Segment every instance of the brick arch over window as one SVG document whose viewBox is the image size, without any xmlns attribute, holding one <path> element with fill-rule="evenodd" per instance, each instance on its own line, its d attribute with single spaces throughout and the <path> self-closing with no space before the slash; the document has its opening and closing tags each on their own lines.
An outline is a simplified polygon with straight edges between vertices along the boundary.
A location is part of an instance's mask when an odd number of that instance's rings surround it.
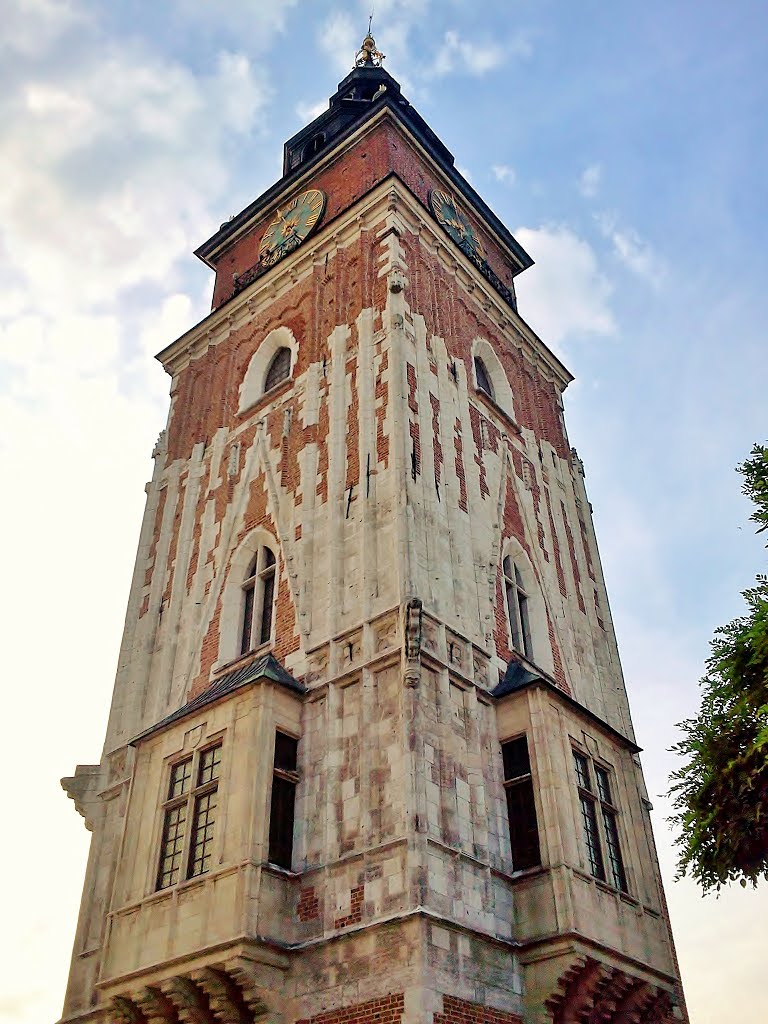
<svg viewBox="0 0 768 1024">
<path fill-rule="evenodd" d="M 497 355 L 492 346 L 485 338 L 474 338 L 472 345 L 473 365 L 473 377 L 475 388 L 485 393 L 490 390 L 490 396 L 494 401 L 511 419 L 515 420 L 513 396 L 511 387 L 506 373 Z M 485 386 L 484 375 L 491 389 Z"/>
<path fill-rule="evenodd" d="M 292 375 L 295 367 L 298 345 L 293 333 L 286 327 L 282 326 L 271 330 L 262 341 L 251 359 L 239 390 L 239 403 L 238 412 L 242 414 L 262 397 L 267 391 L 267 379 L 273 366 L 286 358 L 280 354 L 280 349 L 287 349 L 290 354 L 288 378 Z"/>
<path fill-rule="evenodd" d="M 224 664 L 269 641 L 274 634 L 274 611 L 279 585 L 279 544 L 270 532 L 262 528 L 257 528 L 247 535 L 232 556 L 226 583 L 222 596 L 218 665 Z M 268 635 L 265 640 L 261 630 L 266 622 Z M 269 608 L 264 612 L 264 601 L 269 601 Z"/>
<path fill-rule="evenodd" d="M 540 582 L 522 545 L 515 538 L 508 538 L 504 543 L 501 564 L 502 586 L 502 597 L 507 622 L 510 648 L 551 674 L 555 670 L 546 604 Z"/>
</svg>

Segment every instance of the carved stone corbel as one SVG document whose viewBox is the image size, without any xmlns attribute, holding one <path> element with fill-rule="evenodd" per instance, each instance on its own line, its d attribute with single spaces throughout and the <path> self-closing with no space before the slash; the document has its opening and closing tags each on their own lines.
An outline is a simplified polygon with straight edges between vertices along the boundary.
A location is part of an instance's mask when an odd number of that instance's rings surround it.
<svg viewBox="0 0 768 1024">
<path fill-rule="evenodd" d="M 192 974 L 193 979 L 207 995 L 211 1011 L 218 1024 L 252 1024 L 254 1015 L 247 1004 L 243 992 L 234 980 L 221 968 L 204 968 Z"/>
<path fill-rule="evenodd" d="M 141 1009 L 146 1024 L 174 1024 L 178 1018 L 176 1008 L 171 1001 L 159 988 L 148 986 L 135 994 L 133 1000 Z"/>
<path fill-rule="evenodd" d="M 179 976 L 160 983 L 164 995 L 171 1001 L 177 1012 L 179 1020 L 185 1024 L 213 1024 L 213 1020 L 206 995 L 190 978 Z"/>
<path fill-rule="evenodd" d="M 405 682 L 408 687 L 418 687 L 421 677 L 421 660 L 423 607 L 421 599 L 414 597 L 408 601 L 405 612 Z"/>
</svg>

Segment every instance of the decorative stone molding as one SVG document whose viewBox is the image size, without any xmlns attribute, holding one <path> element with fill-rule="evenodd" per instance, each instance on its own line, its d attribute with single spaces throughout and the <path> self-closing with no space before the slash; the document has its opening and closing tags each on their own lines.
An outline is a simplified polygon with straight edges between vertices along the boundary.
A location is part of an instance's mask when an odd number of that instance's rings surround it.
<svg viewBox="0 0 768 1024">
<path fill-rule="evenodd" d="M 74 801 L 76 809 L 85 820 L 85 826 L 89 831 L 93 831 L 93 811 L 96 804 L 101 772 L 101 765 L 78 765 L 74 776 L 62 778 L 60 782 L 68 797 Z"/>
<path fill-rule="evenodd" d="M 556 992 L 545 1002 L 554 1024 L 583 1024 L 597 1020 L 602 1024 L 672 1024 L 676 1020 L 671 992 L 658 985 L 588 956 L 581 955 L 559 976 Z"/>
</svg>

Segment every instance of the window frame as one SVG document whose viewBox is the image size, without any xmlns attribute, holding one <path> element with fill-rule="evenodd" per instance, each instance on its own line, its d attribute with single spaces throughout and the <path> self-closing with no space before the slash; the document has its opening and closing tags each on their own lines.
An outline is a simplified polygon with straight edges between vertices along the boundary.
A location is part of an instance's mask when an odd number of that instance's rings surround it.
<svg viewBox="0 0 768 1024">
<path fill-rule="evenodd" d="M 543 865 L 538 811 L 527 732 L 501 740 L 503 785 L 507 810 L 508 826 L 513 873 L 539 868 Z M 505 754 L 505 748 L 510 749 L 513 744 L 519 744 L 521 740 L 525 743 L 525 759 L 519 766 L 522 770 L 508 776 L 508 760 Z M 513 813 L 513 794 L 521 796 L 517 807 L 523 807 L 526 814 L 525 802 L 530 816 L 525 820 L 522 828 L 518 827 L 519 815 Z M 525 849 L 527 845 L 533 846 L 529 838 L 535 833 L 535 851 L 533 859 L 529 862 L 521 863 L 525 858 Z"/>
<path fill-rule="evenodd" d="M 218 793 L 222 775 L 223 753 L 223 739 L 218 739 L 204 745 L 197 751 L 178 758 L 166 765 L 165 798 L 160 805 L 161 824 L 159 848 L 153 891 L 159 892 L 209 874 L 216 838 L 216 819 L 201 821 L 204 802 L 206 812 L 218 809 Z M 189 766 L 179 791 L 175 791 L 177 770 Z M 174 850 L 169 850 L 169 825 L 177 829 L 173 839 Z M 179 818 L 174 822 L 172 816 L 183 809 L 181 834 L 177 827 Z M 200 847 L 199 838 L 203 834 L 202 856 L 198 869 L 196 852 Z M 205 760 L 208 755 L 213 756 L 209 766 Z M 203 777 L 210 766 L 210 777 Z M 216 798 L 211 808 L 211 797 Z"/>
<path fill-rule="evenodd" d="M 267 366 L 264 376 L 262 391 L 263 395 L 268 394 L 287 380 L 291 380 L 293 365 L 293 353 L 288 345 L 280 345 L 274 352 Z M 270 383 L 270 376 L 279 360 L 287 358 L 287 366 L 284 373 L 277 379 Z"/>
<path fill-rule="evenodd" d="M 591 876 L 598 881 L 622 894 L 630 894 L 625 862 L 622 850 L 621 831 L 619 821 L 621 813 L 617 805 L 613 802 L 616 774 L 613 768 L 605 762 L 592 757 L 579 747 L 572 745 L 574 771 L 582 828 L 582 839 Z"/>
<path fill-rule="evenodd" d="M 293 871 L 296 795 L 300 777 L 298 766 L 298 749 L 301 738 L 283 729 L 276 727 L 273 756 L 272 783 L 270 789 L 269 817 L 267 831 L 267 863 L 287 871 Z M 293 767 L 288 766 L 282 759 L 280 748 L 280 737 L 293 743 L 291 763 Z M 286 812 L 284 808 L 276 806 L 276 795 L 278 791 L 284 794 L 290 793 L 287 817 L 290 824 L 289 828 L 285 828 Z M 288 855 L 281 857 L 286 850 Z M 280 784 L 277 788 L 276 782 Z"/>
<path fill-rule="evenodd" d="M 274 550 L 265 543 L 261 543 L 249 563 L 245 578 L 240 585 L 242 591 L 238 648 L 238 657 L 243 657 L 255 650 L 271 642 L 273 638 L 277 589 L 277 558 Z M 259 638 L 258 643 L 254 644 L 254 638 L 257 634 Z"/>
<path fill-rule="evenodd" d="M 531 595 L 524 585 L 523 574 L 516 558 L 508 553 L 502 559 L 503 588 L 511 646 L 515 652 L 532 662 L 534 655 L 531 622 Z"/>
<path fill-rule="evenodd" d="M 495 392 L 491 375 L 485 362 L 479 354 L 473 354 L 473 370 L 476 390 L 487 396 L 492 402 L 496 403 Z"/>
</svg>

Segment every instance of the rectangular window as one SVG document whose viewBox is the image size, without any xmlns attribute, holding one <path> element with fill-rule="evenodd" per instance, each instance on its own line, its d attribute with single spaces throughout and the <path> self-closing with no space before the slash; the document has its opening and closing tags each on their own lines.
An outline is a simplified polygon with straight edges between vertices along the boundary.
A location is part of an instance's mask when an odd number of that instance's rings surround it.
<svg viewBox="0 0 768 1024">
<path fill-rule="evenodd" d="M 269 844 L 268 861 L 289 870 L 292 866 L 296 787 L 299 779 L 297 767 L 298 739 L 276 731 L 269 829 Z"/>
<path fill-rule="evenodd" d="M 182 865 L 186 864 L 185 879 L 204 874 L 210 869 L 216 813 L 222 746 L 218 744 L 199 752 L 196 765 L 192 756 L 170 766 L 168 793 L 164 806 L 162 837 L 156 889 L 163 889 L 176 884 L 182 877 Z M 191 829 L 186 828 L 191 820 Z M 196 781 L 192 787 L 193 777 Z"/>
<path fill-rule="evenodd" d="M 611 879 L 615 887 L 621 891 L 626 892 L 627 888 L 626 878 L 619 841 L 618 820 L 618 812 L 613 804 L 609 772 L 596 764 L 595 770 L 601 807 Z"/>
<path fill-rule="evenodd" d="M 506 791 L 513 869 L 520 870 L 541 865 L 541 859 L 533 784 L 527 741 L 527 737 L 523 736 L 501 744 L 504 769 L 504 787 Z"/>
<path fill-rule="evenodd" d="M 602 881 L 607 881 L 620 891 L 627 893 L 628 889 L 619 840 L 618 811 L 612 800 L 611 772 L 598 764 L 591 765 L 589 757 L 573 749 L 573 755 L 581 812 L 583 830 L 591 874 Z M 608 875 L 603 850 L 607 852 Z M 592 767 L 596 785 L 592 781 Z"/>
</svg>

